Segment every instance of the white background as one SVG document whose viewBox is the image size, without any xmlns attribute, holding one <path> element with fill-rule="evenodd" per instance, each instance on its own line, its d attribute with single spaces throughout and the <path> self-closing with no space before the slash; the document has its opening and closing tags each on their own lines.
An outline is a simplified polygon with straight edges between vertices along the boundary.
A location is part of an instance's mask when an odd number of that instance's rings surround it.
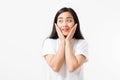
<svg viewBox="0 0 120 80">
<path fill-rule="evenodd" d="M 85 73 L 84 71 L 85 80 L 120 80 L 120 57 L 120 35 L 119 37 L 120 31 L 120 9 L 119 0 L 65 0 L 33 0 L 0 0 L 0 80 L 45 80 L 45 76 L 46 72 L 45 66 L 41 57 L 41 53 L 40 52 L 42 47 L 42 43 L 45 37 L 47 37 L 50 33 L 52 29 L 52 25 L 54 17 L 57 11 L 64 6 L 71 7 L 75 10 L 79 17 L 81 25 L 81 29 L 84 36 L 88 42 L 89 44 L 89 60 L 85 65 Z"/>
</svg>

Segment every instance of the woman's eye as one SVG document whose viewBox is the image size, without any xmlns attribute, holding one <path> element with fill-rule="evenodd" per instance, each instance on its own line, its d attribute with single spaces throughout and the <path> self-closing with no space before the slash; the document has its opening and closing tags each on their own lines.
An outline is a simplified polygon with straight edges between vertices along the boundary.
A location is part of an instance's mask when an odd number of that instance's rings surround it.
<svg viewBox="0 0 120 80">
<path fill-rule="evenodd" d="M 71 20 L 67 20 L 68 23 L 69 21 L 69 23 L 73 21 Z"/>
<path fill-rule="evenodd" d="M 63 21 L 62 20 L 58 20 L 58 22 L 62 23 Z"/>
</svg>

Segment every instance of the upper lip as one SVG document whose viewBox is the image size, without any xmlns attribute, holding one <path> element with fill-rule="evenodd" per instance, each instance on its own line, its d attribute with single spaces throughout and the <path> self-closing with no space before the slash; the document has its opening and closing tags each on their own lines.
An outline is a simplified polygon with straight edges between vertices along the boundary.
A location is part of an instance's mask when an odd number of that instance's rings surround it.
<svg viewBox="0 0 120 80">
<path fill-rule="evenodd" d="M 68 29 L 61 29 L 64 30 L 70 30 Z"/>
<path fill-rule="evenodd" d="M 67 28 L 63 28 L 65 29 L 61 29 L 64 30 L 70 30 Z"/>
</svg>

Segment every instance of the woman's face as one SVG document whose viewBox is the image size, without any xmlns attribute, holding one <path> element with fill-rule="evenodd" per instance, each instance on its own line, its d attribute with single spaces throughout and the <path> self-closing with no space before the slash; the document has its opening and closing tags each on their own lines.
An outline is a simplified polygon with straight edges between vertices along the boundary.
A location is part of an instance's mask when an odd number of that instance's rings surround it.
<svg viewBox="0 0 120 80">
<path fill-rule="evenodd" d="M 73 17 L 70 12 L 64 12 L 60 14 L 57 19 L 57 24 L 64 36 L 67 36 L 69 33 L 71 29 L 74 25 L 75 23 Z"/>
</svg>

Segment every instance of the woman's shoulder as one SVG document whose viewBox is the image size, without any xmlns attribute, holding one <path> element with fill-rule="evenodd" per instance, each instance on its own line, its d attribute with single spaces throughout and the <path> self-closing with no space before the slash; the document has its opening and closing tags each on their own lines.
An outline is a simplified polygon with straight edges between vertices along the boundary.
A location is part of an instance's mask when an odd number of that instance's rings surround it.
<svg viewBox="0 0 120 80">
<path fill-rule="evenodd" d="M 75 42 L 85 42 L 86 44 L 87 40 L 83 39 L 74 39 Z"/>
<path fill-rule="evenodd" d="M 88 45 L 88 44 L 87 40 L 83 39 L 74 39 L 74 43 L 77 45 L 81 45 L 79 44 L 84 45 L 82 44 L 86 45 L 84 44 Z"/>
<path fill-rule="evenodd" d="M 50 43 L 54 43 L 59 39 L 56 39 L 47 38 L 43 41 L 45 42 Z"/>
</svg>

